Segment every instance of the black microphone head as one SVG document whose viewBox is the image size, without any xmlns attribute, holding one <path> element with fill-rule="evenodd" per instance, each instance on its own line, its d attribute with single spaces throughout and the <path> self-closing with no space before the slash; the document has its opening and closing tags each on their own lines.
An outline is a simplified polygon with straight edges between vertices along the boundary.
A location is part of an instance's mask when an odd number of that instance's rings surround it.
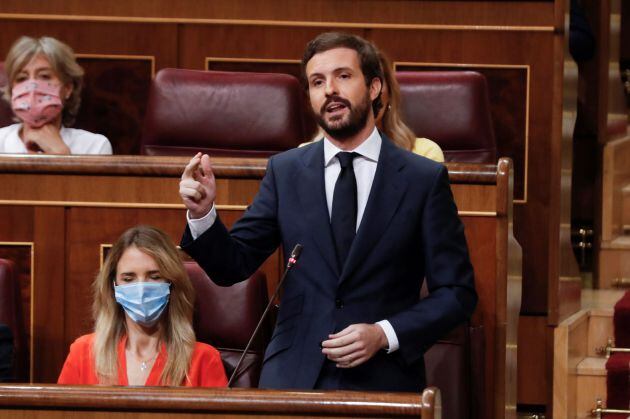
<svg viewBox="0 0 630 419">
<path fill-rule="evenodd" d="M 300 244 L 296 244 L 291 253 L 291 258 L 297 260 L 299 257 L 303 248 L 304 247 Z"/>
</svg>

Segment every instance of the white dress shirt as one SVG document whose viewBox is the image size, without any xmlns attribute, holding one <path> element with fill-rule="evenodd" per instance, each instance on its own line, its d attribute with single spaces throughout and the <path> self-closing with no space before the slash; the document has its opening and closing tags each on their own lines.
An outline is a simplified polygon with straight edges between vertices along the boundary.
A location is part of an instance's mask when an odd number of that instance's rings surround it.
<svg viewBox="0 0 630 419">
<path fill-rule="evenodd" d="M 369 137 L 354 150 L 341 150 L 324 137 L 325 188 L 328 212 L 330 218 L 335 184 L 341 170 L 340 164 L 336 154 L 342 151 L 354 152 L 360 155 L 353 159 L 353 167 L 357 184 L 357 210 L 356 231 L 359 227 L 365 210 L 376 171 L 382 140 L 375 127 Z M 187 212 L 187 220 L 193 239 L 197 238 L 213 225 L 216 218 L 216 210 L 213 204 L 211 211 L 204 217 L 197 219 L 191 219 Z M 388 320 L 382 320 L 376 323 L 383 329 L 388 341 L 388 354 L 400 348 L 395 331 Z"/>
</svg>

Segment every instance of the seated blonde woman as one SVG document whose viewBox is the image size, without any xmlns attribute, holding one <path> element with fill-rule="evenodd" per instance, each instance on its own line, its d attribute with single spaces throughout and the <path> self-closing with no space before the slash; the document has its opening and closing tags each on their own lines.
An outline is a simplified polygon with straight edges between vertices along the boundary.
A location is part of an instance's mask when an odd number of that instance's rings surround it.
<svg viewBox="0 0 630 419">
<path fill-rule="evenodd" d="M 439 145 L 427 138 L 417 138 L 411 130 L 401 119 L 399 111 L 401 99 L 399 86 L 394 74 L 392 65 L 382 52 L 379 52 L 379 57 L 383 71 L 384 77 L 381 90 L 381 105 L 375 117 L 376 126 L 382 132 L 393 142 L 398 146 L 414 153 L 439 162 L 445 162 L 443 153 Z M 320 128 L 312 141 L 300 144 L 300 147 L 321 139 L 324 134 Z"/>
<path fill-rule="evenodd" d="M 0 128 L 0 153 L 86 154 L 112 154 L 112 147 L 105 136 L 78 129 L 68 128 L 73 124 L 79 109 L 81 88 L 83 83 L 83 70 L 76 61 L 73 51 L 69 46 L 51 37 L 33 38 L 24 36 L 18 39 L 11 47 L 4 64 L 8 79 L 4 97 L 10 104 L 19 123 Z"/>
<path fill-rule="evenodd" d="M 93 284 L 94 297 L 93 310 L 95 321 L 94 333 L 79 337 L 72 345 L 58 380 L 58 384 L 94 384 L 148 386 L 190 386 L 219 387 L 226 386 L 227 380 L 219 352 L 210 345 L 196 342 L 192 324 L 194 290 L 174 245 L 166 234 L 153 227 L 139 226 L 127 230 L 113 246 Z"/>
</svg>

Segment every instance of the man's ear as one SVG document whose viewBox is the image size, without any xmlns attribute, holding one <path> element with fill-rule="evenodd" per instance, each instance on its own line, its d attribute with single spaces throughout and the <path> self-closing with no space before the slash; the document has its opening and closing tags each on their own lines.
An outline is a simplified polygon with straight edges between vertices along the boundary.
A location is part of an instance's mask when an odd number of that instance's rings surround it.
<svg viewBox="0 0 630 419">
<path fill-rule="evenodd" d="M 379 97 L 382 89 L 382 82 L 380 78 L 376 77 L 374 77 L 371 82 L 370 87 L 370 97 L 373 102 L 377 97 Z"/>
</svg>

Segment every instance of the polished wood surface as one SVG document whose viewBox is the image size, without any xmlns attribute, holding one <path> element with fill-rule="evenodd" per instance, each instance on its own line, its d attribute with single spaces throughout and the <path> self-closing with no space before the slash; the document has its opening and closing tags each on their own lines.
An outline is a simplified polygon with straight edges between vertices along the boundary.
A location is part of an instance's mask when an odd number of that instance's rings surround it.
<svg viewBox="0 0 630 419">
<path fill-rule="evenodd" d="M 601 201 L 600 237 L 596 244 L 597 268 L 596 274 L 598 287 L 604 289 L 613 287 L 624 278 L 630 279 L 630 233 L 626 230 L 630 220 L 630 215 L 627 211 L 630 195 L 627 190 L 630 186 L 630 132 L 626 137 L 611 141 L 604 146 L 603 161 L 603 171 Z"/>
<path fill-rule="evenodd" d="M 31 224 L 31 229 L 21 229 L 21 234 L 10 234 L 12 225 L 0 230 L 0 241 L 28 241 L 34 243 L 34 272 L 32 276 L 32 306 L 37 307 L 31 320 L 34 335 L 32 340 L 33 362 L 32 376 L 35 382 L 55 382 L 68 348 L 73 339 L 91 330 L 90 303 L 90 284 L 100 266 L 103 245 L 111 244 L 126 228 L 141 223 L 157 225 L 178 241 L 184 226 L 184 208 L 177 193 L 179 176 L 188 159 L 167 159 L 156 157 L 94 157 L 0 156 L 0 220 L 5 215 L 18 224 Z M 448 168 L 454 195 L 463 222 L 473 264 L 480 301 L 472 320 L 473 325 L 483 325 L 485 337 L 485 384 L 486 410 L 493 417 L 513 416 L 516 403 L 516 375 L 517 321 L 521 299 L 521 251 L 512 234 L 512 174 L 510 161 L 502 159 L 497 166 L 449 164 Z M 229 226 L 237 219 L 256 194 L 265 163 L 257 159 L 240 159 L 213 158 L 218 187 L 217 207 L 224 222 Z M 270 290 L 276 285 L 283 264 L 280 252 L 276 252 L 263 266 Z"/>
<path fill-rule="evenodd" d="M 354 417 L 359 418 L 410 417 L 426 419 L 439 418 L 441 406 L 438 388 L 428 388 L 421 394 L 336 391 L 332 392 L 312 391 L 287 391 L 243 389 L 164 388 L 150 387 L 123 388 L 119 387 L 88 386 L 0 385 L 0 418 L 73 417 L 91 418 L 96 417 L 164 417 L 181 418 L 194 416 L 215 417 L 250 417 L 254 416 L 275 417 Z"/>
<path fill-rule="evenodd" d="M 582 309 L 566 319 L 555 329 L 553 339 L 554 343 L 553 362 L 554 375 L 553 388 L 553 408 L 554 418 L 565 419 L 585 418 L 589 417 L 590 410 L 594 408 L 596 398 L 606 399 L 606 357 L 596 350 L 605 346 L 609 337 L 613 336 L 613 306 L 623 295 L 623 291 L 601 290 L 585 290 L 582 301 Z"/>
</svg>

